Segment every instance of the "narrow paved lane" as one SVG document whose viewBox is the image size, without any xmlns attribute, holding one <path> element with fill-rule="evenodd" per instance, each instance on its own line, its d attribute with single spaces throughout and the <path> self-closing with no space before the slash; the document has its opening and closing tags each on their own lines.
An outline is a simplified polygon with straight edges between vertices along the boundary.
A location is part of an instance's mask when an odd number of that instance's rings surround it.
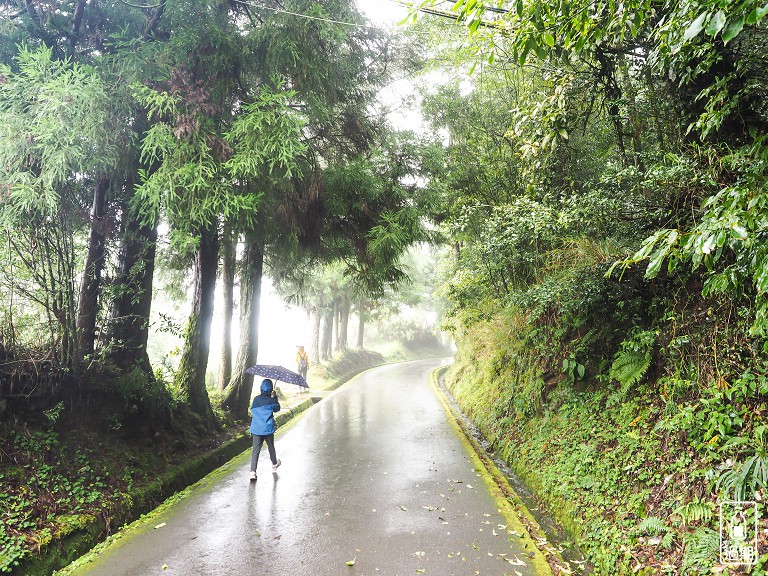
<svg viewBox="0 0 768 576">
<path fill-rule="evenodd" d="M 438 361 L 419 361 L 379 368 L 368 372 L 317 405 L 276 437 L 276 449 L 283 466 L 273 476 L 266 452 L 262 453 L 258 482 L 249 483 L 247 458 L 239 457 L 228 474 L 210 483 L 146 526 L 112 546 L 90 567 L 75 572 L 76 576 L 165 575 L 221 575 L 320 576 L 351 575 L 515 576 L 536 574 L 523 544 L 530 541 L 510 532 L 508 522 L 489 493 L 429 383 L 428 376 Z"/>
</svg>

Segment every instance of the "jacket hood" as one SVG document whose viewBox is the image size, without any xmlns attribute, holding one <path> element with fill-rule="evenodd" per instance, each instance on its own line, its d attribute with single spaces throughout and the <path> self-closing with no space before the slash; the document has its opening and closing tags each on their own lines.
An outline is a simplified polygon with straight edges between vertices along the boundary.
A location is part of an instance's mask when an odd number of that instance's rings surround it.
<svg viewBox="0 0 768 576">
<path fill-rule="evenodd" d="M 268 379 L 264 379 L 262 382 L 261 387 L 261 393 L 264 394 L 270 394 L 273 390 L 273 386 L 272 381 Z"/>
</svg>

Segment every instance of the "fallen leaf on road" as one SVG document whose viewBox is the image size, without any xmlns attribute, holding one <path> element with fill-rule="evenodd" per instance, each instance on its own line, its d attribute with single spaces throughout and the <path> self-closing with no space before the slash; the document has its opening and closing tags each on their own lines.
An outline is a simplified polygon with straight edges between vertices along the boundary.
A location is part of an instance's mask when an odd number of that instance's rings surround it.
<svg viewBox="0 0 768 576">
<path fill-rule="evenodd" d="M 348 566 L 354 566 L 356 561 L 356 557 L 351 560 L 347 561 L 346 564 Z"/>
<path fill-rule="evenodd" d="M 406 511 L 408 510 L 405 506 L 401 505 L 399 507 L 402 511 Z"/>
<path fill-rule="evenodd" d="M 154 526 L 155 529 L 158 529 L 163 527 L 166 526 L 166 523 L 164 522 Z"/>
<path fill-rule="evenodd" d="M 513 560 L 508 558 L 505 560 L 511 564 L 517 566 L 528 566 L 525 562 L 521 560 L 515 555 Z"/>
</svg>

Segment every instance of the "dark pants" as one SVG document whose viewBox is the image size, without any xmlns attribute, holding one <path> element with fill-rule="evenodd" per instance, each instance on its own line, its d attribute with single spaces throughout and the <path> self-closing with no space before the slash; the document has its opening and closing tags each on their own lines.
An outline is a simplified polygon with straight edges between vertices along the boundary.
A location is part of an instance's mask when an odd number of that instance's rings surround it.
<svg viewBox="0 0 768 576">
<path fill-rule="evenodd" d="M 277 463 L 277 459 L 274 444 L 274 434 L 266 435 L 265 436 L 252 434 L 253 441 L 253 445 L 251 459 L 251 471 L 256 472 L 260 451 L 265 440 L 266 442 L 270 458 L 273 465 Z"/>
</svg>

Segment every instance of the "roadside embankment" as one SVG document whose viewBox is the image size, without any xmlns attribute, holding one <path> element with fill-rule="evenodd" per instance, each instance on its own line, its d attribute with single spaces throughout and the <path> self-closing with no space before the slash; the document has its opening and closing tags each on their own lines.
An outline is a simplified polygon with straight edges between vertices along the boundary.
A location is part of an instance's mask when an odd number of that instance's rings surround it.
<svg viewBox="0 0 768 576">
<path fill-rule="evenodd" d="M 710 436 L 698 418 L 708 408 L 703 400 L 700 404 L 666 403 L 652 383 L 621 391 L 599 386 L 576 386 L 565 378 L 546 380 L 546 368 L 534 359 L 498 320 L 475 327 L 476 333 L 459 341 L 459 353 L 446 375 L 446 386 L 489 444 L 488 450 L 508 464 L 516 476 L 524 481 L 550 516 L 554 516 L 581 550 L 597 575 L 701 574 L 728 568 L 719 564 L 720 551 L 717 489 L 734 476 L 718 464 L 716 449 L 720 441 L 716 422 Z M 761 573 L 763 557 L 751 573 Z"/>
</svg>

